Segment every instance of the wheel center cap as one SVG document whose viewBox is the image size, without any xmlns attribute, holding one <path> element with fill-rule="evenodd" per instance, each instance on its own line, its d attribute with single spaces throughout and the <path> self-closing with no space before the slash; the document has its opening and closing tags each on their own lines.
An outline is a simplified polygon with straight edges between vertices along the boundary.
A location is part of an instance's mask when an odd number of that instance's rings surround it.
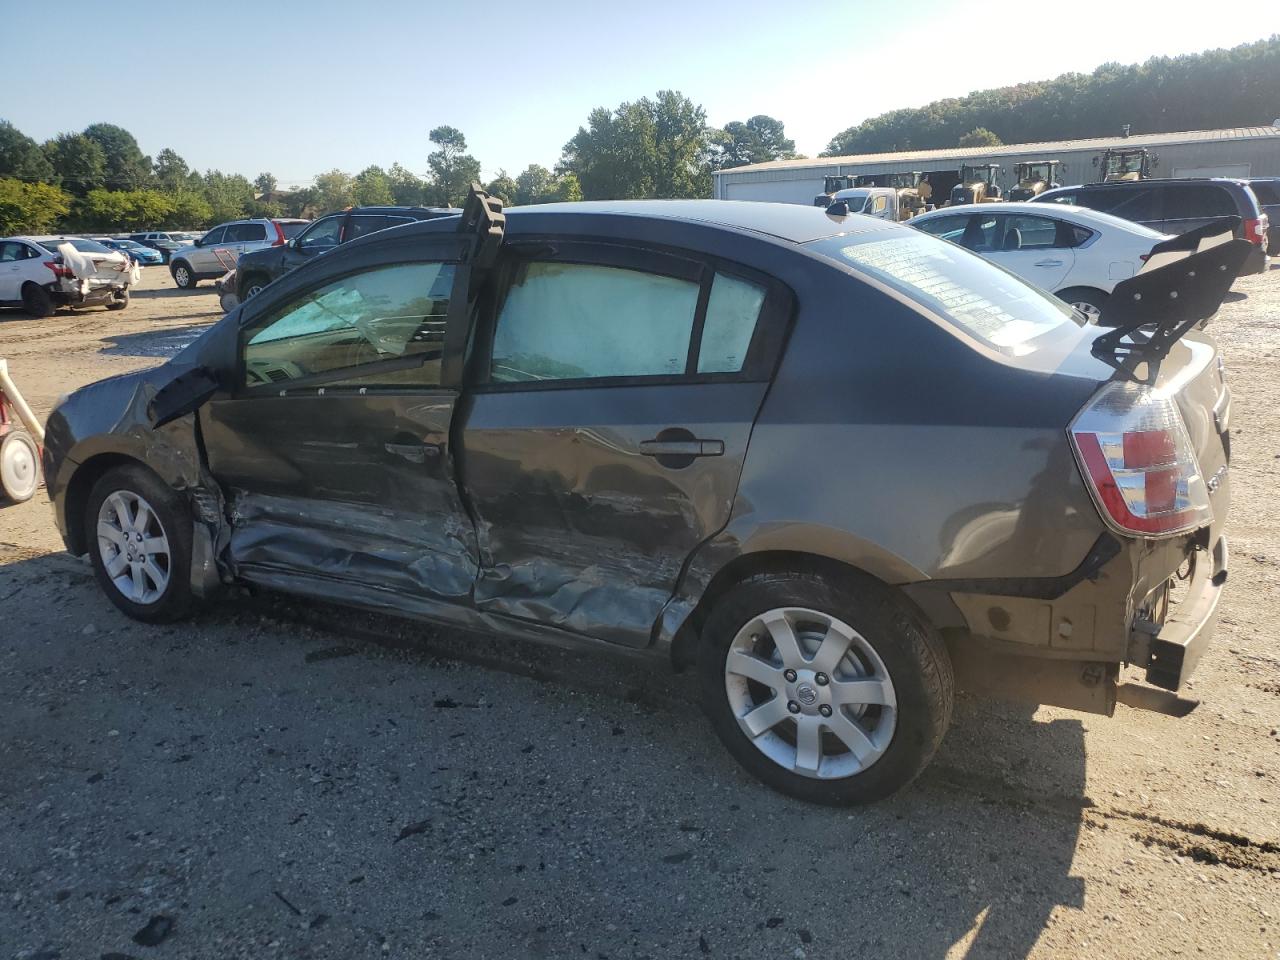
<svg viewBox="0 0 1280 960">
<path fill-rule="evenodd" d="M 818 700 L 818 693 L 816 689 L 808 683 L 801 683 L 796 689 L 796 696 L 798 701 L 805 706 L 811 706 Z"/>
</svg>

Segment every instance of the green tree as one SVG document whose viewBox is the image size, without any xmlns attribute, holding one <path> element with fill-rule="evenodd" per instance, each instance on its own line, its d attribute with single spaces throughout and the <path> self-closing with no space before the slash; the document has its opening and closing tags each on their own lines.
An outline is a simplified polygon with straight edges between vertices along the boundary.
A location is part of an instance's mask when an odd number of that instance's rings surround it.
<svg viewBox="0 0 1280 960">
<path fill-rule="evenodd" d="M 394 203 L 398 205 L 411 206 L 421 205 L 424 201 L 424 183 L 422 179 L 398 163 L 394 163 L 388 171 L 388 179 L 392 191 Z"/>
<path fill-rule="evenodd" d="M 431 130 L 428 139 L 438 147 L 427 158 L 431 176 L 430 188 L 435 202 L 443 206 L 461 206 L 472 183 L 480 180 L 480 162 L 474 157 L 466 153 L 466 139 L 462 132 L 456 128 L 442 125 Z"/>
<path fill-rule="evenodd" d="M 244 176 L 236 174 L 228 175 L 216 170 L 209 170 L 202 178 L 202 195 L 211 208 L 211 218 L 214 224 L 243 217 L 254 198 L 252 186 Z"/>
<path fill-rule="evenodd" d="M 990 130 L 984 127 L 977 127 L 962 135 L 958 141 L 958 146 L 962 148 L 997 146 L 1002 145 L 1002 140 Z"/>
<path fill-rule="evenodd" d="M 75 196 L 83 196 L 91 191 L 102 187 L 106 179 L 106 159 L 104 151 L 98 143 L 82 134 L 64 133 L 44 143 L 43 149 L 54 171 L 56 180 Z"/>
<path fill-rule="evenodd" d="M 161 189 L 171 193 L 176 193 L 184 189 L 191 173 L 184 159 L 173 150 L 165 147 L 156 157 L 153 164 L 153 172 L 157 186 Z"/>
<path fill-rule="evenodd" d="M 705 111 L 677 91 L 667 90 L 633 103 L 624 103 L 612 111 L 599 107 L 590 112 L 587 122 L 565 146 L 558 169 L 560 173 L 574 173 L 586 199 L 619 199 L 649 197 L 671 198 L 708 196 L 710 192 L 710 161 L 713 150 L 712 138 L 705 122 Z"/>
<path fill-rule="evenodd" d="M 395 200 L 390 181 L 385 171 L 379 166 L 374 165 L 368 167 L 355 176 L 354 197 L 357 204 L 365 206 L 394 204 Z"/>
<path fill-rule="evenodd" d="M 745 121 L 731 121 L 721 131 L 711 133 L 716 149 L 711 159 L 711 165 L 715 170 L 782 159 L 796 158 L 794 141 L 786 137 L 784 123 L 766 115 L 756 115 Z"/>
<path fill-rule="evenodd" d="M 10 178 L 0 178 L 0 235 L 47 232 L 70 211 L 71 197 L 57 187 L 46 183 L 28 182 Z"/>
<path fill-rule="evenodd" d="M 86 137 L 97 142 L 104 152 L 106 160 L 106 183 L 114 189 L 138 189 L 150 185 L 152 167 L 150 158 L 144 155 L 132 134 L 118 126 L 106 123 L 96 123 L 87 127 L 83 132 Z"/>
<path fill-rule="evenodd" d="M 537 164 L 531 164 L 519 174 L 515 181 L 516 188 L 515 192 L 514 203 L 518 205 L 526 205 L 546 202 L 552 188 L 553 176 L 551 171 Z"/>
<path fill-rule="evenodd" d="M 336 168 L 316 176 L 315 183 L 319 206 L 324 213 L 345 209 L 353 205 L 355 200 L 354 179 L 348 174 Z"/>
<path fill-rule="evenodd" d="M 315 187 L 305 187 L 293 191 L 284 196 L 282 204 L 286 215 L 292 217 L 313 217 L 319 213 L 326 212 L 319 209 L 319 193 Z"/>
<path fill-rule="evenodd" d="M 87 229 L 110 231 L 145 230 L 167 225 L 177 208 L 173 196 L 153 190 L 113 191 L 96 188 L 75 203 L 72 216 L 78 225 Z"/>
<path fill-rule="evenodd" d="M 45 153 L 34 140 L 20 132 L 13 124 L 6 120 L 0 120 L 0 177 L 8 177 L 28 181 L 53 181 L 55 173 Z"/>
<path fill-rule="evenodd" d="M 174 206 L 172 221 L 180 229 L 196 229 L 214 225 L 212 206 L 201 194 L 190 190 L 185 190 L 173 196 Z"/>
<path fill-rule="evenodd" d="M 517 201 L 518 187 L 516 182 L 501 168 L 497 176 L 484 187 L 485 191 L 491 195 L 500 199 L 505 206 L 515 205 Z"/>
<path fill-rule="evenodd" d="M 583 194 L 577 176 L 571 172 L 567 172 L 556 177 L 552 194 L 552 200 L 559 202 L 577 202 L 583 200 Z"/>
<path fill-rule="evenodd" d="M 268 172 L 262 172 L 254 179 L 254 189 L 259 195 L 266 194 L 272 194 L 276 192 L 278 186 L 278 182 L 274 175 Z"/>
</svg>

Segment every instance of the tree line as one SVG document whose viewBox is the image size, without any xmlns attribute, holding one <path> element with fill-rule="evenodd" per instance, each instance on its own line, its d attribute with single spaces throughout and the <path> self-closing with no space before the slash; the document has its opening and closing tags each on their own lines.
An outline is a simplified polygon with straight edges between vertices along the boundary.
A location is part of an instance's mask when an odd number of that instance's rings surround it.
<svg viewBox="0 0 1280 960">
<path fill-rule="evenodd" d="M 1090 73 L 1067 73 L 1052 79 L 974 92 L 964 97 L 939 100 L 921 107 L 889 111 L 843 130 L 830 140 L 823 157 L 902 150 L 945 148 L 959 144 L 962 137 L 981 132 L 980 142 L 1016 143 L 1118 135 L 1127 123 L 1133 133 L 1155 133 L 1268 124 L 1280 114 L 1280 34 L 1267 39 L 1230 48 L 1174 57 L 1156 57 L 1139 64 L 1106 63 Z"/>
<path fill-rule="evenodd" d="M 189 230 L 243 217 L 314 216 L 355 205 L 460 206 L 471 183 L 481 180 L 481 163 L 469 150 L 462 130 L 438 125 L 427 136 L 431 146 L 421 175 L 397 162 L 386 168 L 372 165 L 354 175 L 336 168 L 317 175 L 310 186 L 283 192 L 271 172 L 262 173 L 252 181 L 240 174 L 193 170 L 175 150 L 166 147 L 153 158 L 144 153 L 131 132 L 113 124 L 95 123 L 78 133 L 63 133 L 41 144 L 0 119 L 0 233 L 137 230 L 164 227 Z M 661 91 L 654 96 L 594 110 L 566 145 L 554 170 L 533 163 L 514 176 L 501 169 L 485 188 L 509 205 L 596 199 L 703 197 L 709 195 L 712 169 L 796 156 L 780 120 L 761 115 L 715 128 L 708 126 L 704 109 L 677 91 Z"/>
</svg>

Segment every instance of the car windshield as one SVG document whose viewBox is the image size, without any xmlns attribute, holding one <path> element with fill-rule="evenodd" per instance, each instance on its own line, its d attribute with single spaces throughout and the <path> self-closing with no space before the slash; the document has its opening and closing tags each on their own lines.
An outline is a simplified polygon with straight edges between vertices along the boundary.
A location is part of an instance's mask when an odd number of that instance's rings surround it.
<svg viewBox="0 0 1280 960">
<path fill-rule="evenodd" d="M 300 233 L 309 225 L 309 221 L 295 221 L 291 222 L 283 221 L 276 221 L 277 225 L 283 233 L 286 239 L 291 239 Z"/>
<path fill-rule="evenodd" d="M 863 212 L 870 198 L 868 193 L 861 191 L 856 192 L 852 191 L 840 191 L 833 198 L 833 202 L 845 201 L 848 205 L 849 211 L 853 213 Z"/>
<path fill-rule="evenodd" d="M 1068 323 L 1080 323 L 1069 306 L 962 248 L 924 233 L 873 233 L 863 237 L 845 236 L 829 237 L 807 245 L 835 261 L 847 263 L 943 316 L 963 330 L 997 349 L 1024 354 L 1031 350 L 1029 342 Z"/>
<path fill-rule="evenodd" d="M 84 253 L 113 253 L 111 249 L 103 244 L 93 240 L 78 238 L 56 238 L 45 241 L 40 241 L 41 245 L 52 251 L 56 251 L 59 246 L 64 243 L 69 243 L 77 250 Z"/>
</svg>

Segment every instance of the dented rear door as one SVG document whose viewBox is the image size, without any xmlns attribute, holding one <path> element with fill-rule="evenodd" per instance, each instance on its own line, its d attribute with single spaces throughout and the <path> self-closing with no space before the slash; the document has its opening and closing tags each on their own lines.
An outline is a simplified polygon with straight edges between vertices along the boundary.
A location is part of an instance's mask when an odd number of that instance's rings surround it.
<svg viewBox="0 0 1280 960">
<path fill-rule="evenodd" d="M 461 419 L 460 478 L 477 527 L 482 564 L 474 595 L 478 608 L 632 646 L 645 645 L 689 555 L 727 523 L 753 424 L 767 388 L 789 309 L 789 294 L 767 278 L 724 264 L 617 245 L 555 242 L 508 250 L 495 303 L 481 327 Z"/>
</svg>

